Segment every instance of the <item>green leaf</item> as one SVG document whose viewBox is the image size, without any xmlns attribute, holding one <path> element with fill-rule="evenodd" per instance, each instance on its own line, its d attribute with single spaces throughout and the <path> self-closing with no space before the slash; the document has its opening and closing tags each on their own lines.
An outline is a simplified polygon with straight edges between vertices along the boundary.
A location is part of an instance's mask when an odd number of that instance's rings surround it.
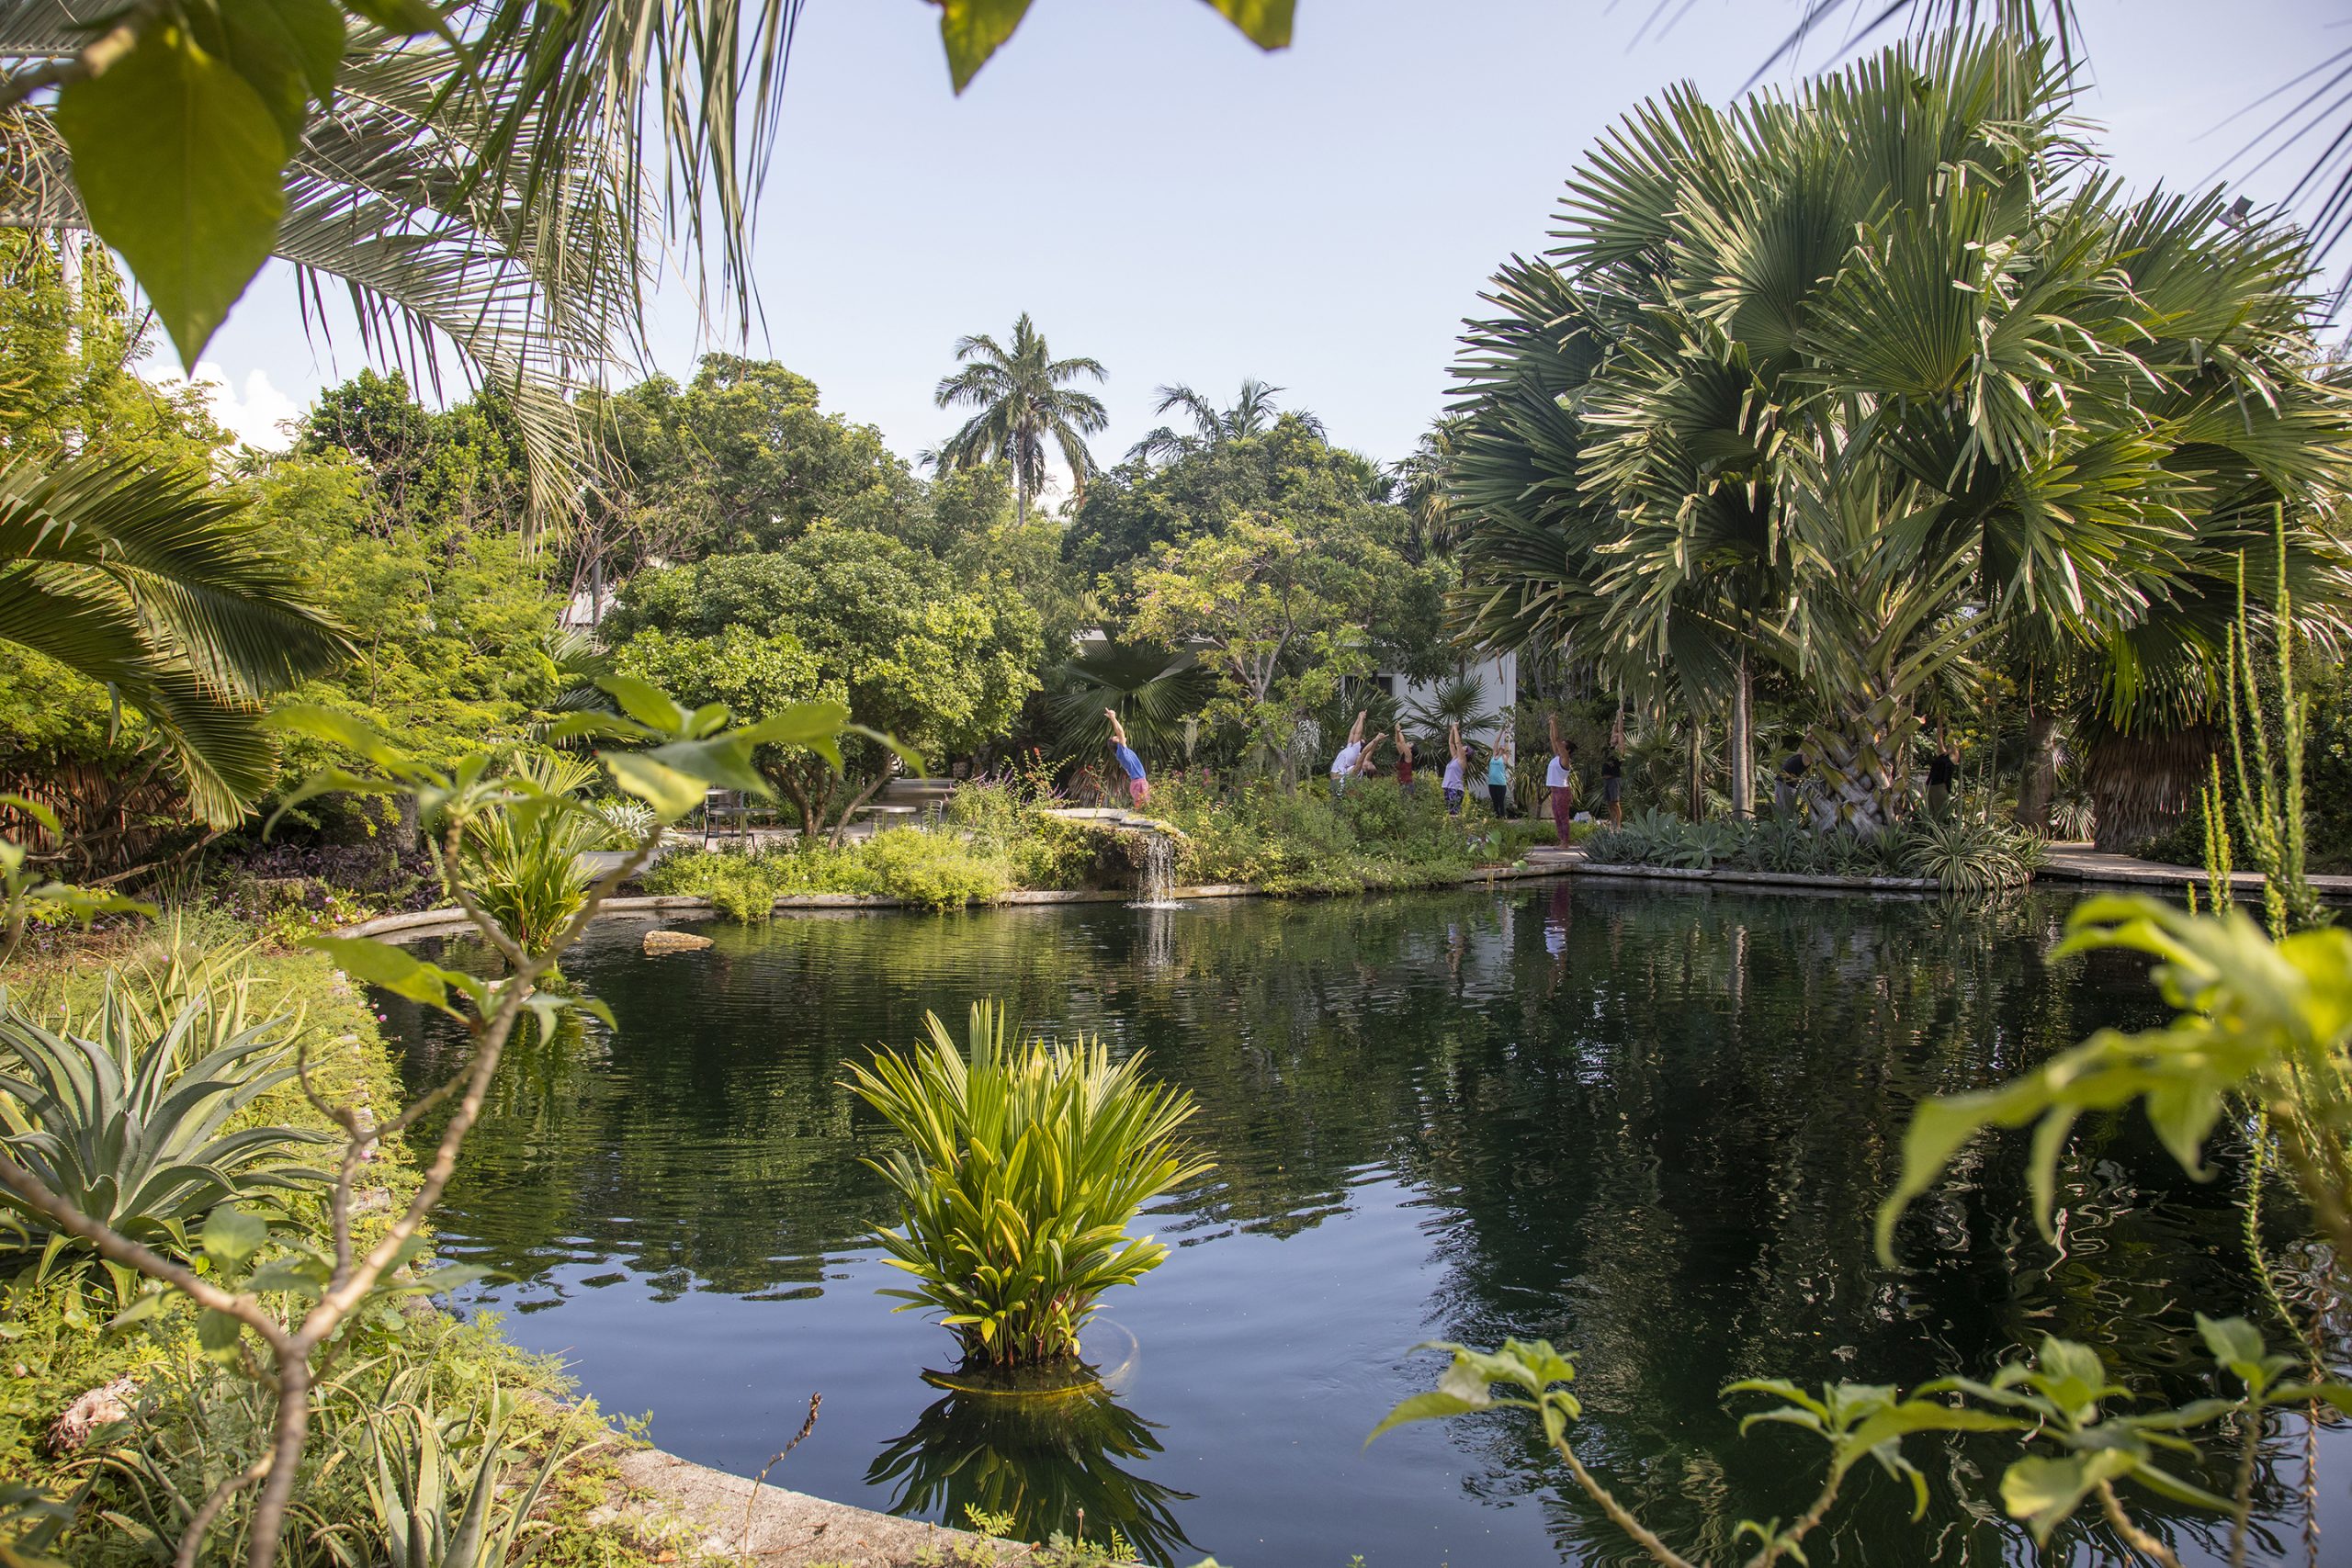
<svg viewBox="0 0 2352 1568">
<path fill-rule="evenodd" d="M 1030 0 L 932 0 L 942 9 L 941 30 L 948 59 L 955 91 L 960 95 L 985 62 L 1011 38 L 1029 9 Z M 1291 43 L 1295 0 L 1207 0 L 1208 4 L 1263 50 L 1286 48 Z"/>
<path fill-rule="evenodd" d="M 447 1009 L 447 982 L 441 971 L 392 944 L 368 939 L 316 936 L 305 939 L 303 944 L 327 954 L 336 965 L 356 979 L 437 1008 Z"/>
<path fill-rule="evenodd" d="M 217 1205 L 208 1217 L 200 1235 L 206 1254 L 232 1264 L 242 1264 L 267 1239 L 267 1225 L 259 1216 L 228 1204 Z"/>
<path fill-rule="evenodd" d="M 1027 11 L 1031 0 L 932 0 L 941 7 L 941 34 L 946 51 L 955 92 L 960 96 L 985 62 L 1010 39 Z"/>
<path fill-rule="evenodd" d="M 70 84 L 60 94 L 55 118 L 72 153 L 74 181 L 96 233 L 123 256 L 189 367 L 271 253 L 285 208 L 283 171 L 291 149 L 263 97 L 227 63 L 198 48 L 184 27 L 152 25 L 126 55 L 103 73 Z"/>
<path fill-rule="evenodd" d="M 2026 1520 L 2038 1543 L 2045 1545 L 2055 1528 L 2073 1513 L 2100 1480 L 2113 1480 L 2132 1469 L 2135 1462 L 2130 1454 L 2115 1450 L 2103 1450 L 2055 1458 L 2027 1456 L 2011 1464 L 2001 1480 L 2001 1496 L 2010 1517 Z"/>
<path fill-rule="evenodd" d="M 780 744 L 816 748 L 825 746 L 841 733 L 850 715 L 847 706 L 836 702 L 812 702 L 794 705 L 744 728 L 741 734 L 750 745 Z"/>
<path fill-rule="evenodd" d="M 707 786 L 703 782 L 654 761 L 650 754 L 636 752 L 602 753 L 601 758 L 618 788 L 652 807 L 663 822 L 680 819 L 704 802 Z"/>
<path fill-rule="evenodd" d="M 219 0 L 220 38 L 201 39 L 243 78 L 271 112 L 288 148 L 299 146 L 308 126 L 313 102 L 322 108 L 330 102 L 346 42 L 343 13 L 332 0 Z"/>
<path fill-rule="evenodd" d="M 168 1293 L 160 1289 L 151 1289 L 144 1292 L 111 1321 L 107 1326 L 111 1329 L 124 1328 L 155 1316 L 160 1311 Z"/>
<path fill-rule="evenodd" d="M 236 1317 L 219 1310 L 208 1308 L 199 1313 L 197 1325 L 199 1345 L 207 1355 L 218 1360 L 234 1361 L 243 1325 Z"/>
<path fill-rule="evenodd" d="M 348 9 L 397 36 L 408 37 L 434 33 L 448 36 L 447 25 L 437 11 L 424 0 L 345 0 Z"/>
<path fill-rule="evenodd" d="M 1417 1421 L 1445 1418 L 1490 1407 L 1491 1402 L 1474 1404 L 1454 1394 L 1431 1391 L 1411 1396 L 1398 1403 L 1365 1438 L 1366 1445 L 1394 1427 Z"/>
<path fill-rule="evenodd" d="M 2259 1368 L 2265 1354 L 2264 1342 L 2258 1330 L 2242 1317 L 2213 1320 L 2199 1313 L 2195 1319 L 2199 1332 L 2216 1362 L 2236 1372 L 2241 1368 Z M 2240 1373 L 2243 1381 L 2253 1382 Z"/>
<path fill-rule="evenodd" d="M 1295 0 L 1206 0 L 1259 47 L 1270 51 L 1285 48 L 1291 45 Z"/>
<path fill-rule="evenodd" d="M 28 797 L 12 793 L 0 793 L 0 806 L 15 809 L 31 817 L 53 834 L 61 831 L 58 818 L 53 810 L 42 804 Z"/>
<path fill-rule="evenodd" d="M 684 735 L 687 728 L 690 715 L 665 693 L 646 681 L 625 675 L 610 675 L 598 678 L 596 684 L 617 701 L 626 714 L 641 723 L 666 735 Z"/>
</svg>

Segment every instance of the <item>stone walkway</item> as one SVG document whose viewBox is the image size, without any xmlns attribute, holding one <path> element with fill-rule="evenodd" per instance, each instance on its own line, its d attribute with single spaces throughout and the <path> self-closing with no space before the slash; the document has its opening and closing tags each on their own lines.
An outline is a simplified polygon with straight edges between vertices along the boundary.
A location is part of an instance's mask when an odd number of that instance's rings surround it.
<svg viewBox="0 0 2352 1568">
<path fill-rule="evenodd" d="M 2052 844 L 2041 875 L 2047 878 L 2117 886 L 2137 886 L 2179 894 L 2186 884 L 2195 882 L 2202 895 L 2207 877 L 2201 869 L 2167 864 L 2124 855 L 2098 852 L 2087 843 Z M 2352 876 L 2314 874 L 2307 878 L 2316 892 L 2332 900 L 2352 900 Z M 2232 876 L 2233 892 L 2242 897 L 2259 898 L 2265 879 L 2258 873 L 2241 871 Z"/>
</svg>

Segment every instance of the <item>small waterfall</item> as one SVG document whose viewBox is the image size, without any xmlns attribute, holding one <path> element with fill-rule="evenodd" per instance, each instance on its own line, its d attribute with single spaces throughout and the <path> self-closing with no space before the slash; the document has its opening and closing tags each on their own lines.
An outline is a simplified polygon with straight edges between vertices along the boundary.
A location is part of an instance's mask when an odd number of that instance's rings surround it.
<svg viewBox="0 0 2352 1568">
<path fill-rule="evenodd" d="M 1180 907 L 1172 896 L 1176 845 L 1170 834 L 1145 829 L 1144 858 L 1139 872 L 1139 898 L 1133 907 L 1148 908 L 1172 908 Z"/>
</svg>

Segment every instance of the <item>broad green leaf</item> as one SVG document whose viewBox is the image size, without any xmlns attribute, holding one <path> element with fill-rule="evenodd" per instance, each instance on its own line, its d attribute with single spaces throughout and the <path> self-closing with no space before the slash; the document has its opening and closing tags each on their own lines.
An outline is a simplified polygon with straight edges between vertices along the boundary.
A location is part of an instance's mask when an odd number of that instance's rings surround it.
<svg viewBox="0 0 2352 1568">
<path fill-rule="evenodd" d="M 838 702 L 812 702 L 794 705 L 744 728 L 741 734 L 751 745 L 779 744 L 815 747 L 835 739 L 848 721 L 849 708 Z"/>
<path fill-rule="evenodd" d="M 960 96 L 981 67 L 1012 34 L 1026 13 L 1031 0 L 931 0 L 941 8 L 941 33 L 947 55 L 955 92 Z"/>
<path fill-rule="evenodd" d="M 129 1326 L 154 1316 L 159 1313 L 168 1293 L 160 1289 L 151 1289 L 144 1292 L 111 1321 L 107 1326 L 112 1330 Z"/>
<path fill-rule="evenodd" d="M 699 740 L 676 740 L 643 753 L 664 766 L 718 787 L 738 790 L 765 797 L 774 794 L 771 783 L 750 763 L 750 748 L 737 733 Z"/>
<path fill-rule="evenodd" d="M 60 832 L 59 820 L 54 812 L 47 806 L 25 796 L 14 794 L 0 794 L 0 806 L 15 809 L 31 817 L 52 833 Z"/>
<path fill-rule="evenodd" d="M 313 705 L 286 704 L 273 709 L 262 721 L 268 728 L 300 734 L 346 749 L 382 767 L 405 761 L 405 756 L 368 723 L 343 712 Z"/>
<path fill-rule="evenodd" d="M 2199 1313 L 2195 1319 L 2199 1333 L 2217 1363 L 2236 1372 L 2242 1368 L 2259 1369 L 2266 1353 L 2261 1333 L 2241 1316 L 2214 1320 Z M 2241 1371 L 2242 1381 L 2254 1382 Z"/>
<path fill-rule="evenodd" d="M 267 1224 L 257 1215 L 229 1204 L 220 1204 L 210 1211 L 200 1235 L 207 1255 L 240 1265 L 267 1239 Z"/>
<path fill-rule="evenodd" d="M 1259 47 L 1270 51 L 1285 48 L 1291 45 L 1295 0 L 1206 0 Z"/>
<path fill-rule="evenodd" d="M 315 104 L 322 108 L 330 102 L 345 43 L 344 15 L 333 0 L 218 0 L 219 37 L 213 39 L 198 29 L 199 42 L 230 64 L 269 108 L 288 148 L 300 145 Z M 190 12 L 192 28 L 203 12 Z"/>
<path fill-rule="evenodd" d="M 686 731 L 690 716 L 687 711 L 657 687 L 645 681 L 627 675 L 609 675 L 598 678 L 595 683 L 621 705 L 622 710 L 634 719 L 666 735 L 679 736 Z"/>
<path fill-rule="evenodd" d="M 326 953 L 343 971 L 360 981 L 437 1008 L 447 1009 L 446 981 L 441 972 L 397 946 L 368 938 L 307 937 L 302 944 Z"/>
<path fill-rule="evenodd" d="M 2012 1463 L 2003 1476 L 2000 1489 L 2005 1508 L 2012 1517 L 2025 1520 L 2038 1542 L 2045 1545 L 2055 1528 L 2071 1515 L 2101 1480 L 2114 1480 L 2134 1468 L 2133 1457 L 2118 1450 L 2100 1450 L 2060 1457 L 2027 1456 Z"/>
<path fill-rule="evenodd" d="M 272 251 L 285 207 L 283 172 L 290 149 L 267 104 L 228 63 L 200 50 L 184 28 L 166 23 L 149 27 L 130 51 L 104 73 L 70 84 L 60 94 L 55 118 L 72 154 L 74 182 L 96 234 L 123 256 L 189 367 Z"/>
<path fill-rule="evenodd" d="M 652 807 L 662 821 L 676 821 L 703 803 L 707 786 L 700 780 L 655 761 L 650 754 L 638 752 L 604 753 L 601 758 L 618 788 Z"/>
</svg>

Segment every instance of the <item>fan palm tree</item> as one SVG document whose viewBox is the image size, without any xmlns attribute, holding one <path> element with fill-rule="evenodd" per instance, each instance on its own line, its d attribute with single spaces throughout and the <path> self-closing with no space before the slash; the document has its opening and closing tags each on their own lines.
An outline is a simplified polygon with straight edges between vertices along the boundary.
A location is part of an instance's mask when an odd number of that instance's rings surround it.
<svg viewBox="0 0 2352 1568">
<path fill-rule="evenodd" d="M 2098 649 L 2117 714 L 2155 715 L 2152 694 L 2201 705 L 2237 551 L 2276 502 L 2296 516 L 2303 627 L 2331 637 L 2345 628 L 2352 571 L 2326 525 L 2344 480 L 2352 408 L 2314 373 L 2299 237 L 2272 225 L 2223 226 L 2221 195 L 2126 201 L 2074 136 L 2071 80 L 2037 45 L 2000 34 L 1892 49 L 1785 98 L 1770 94 L 1721 112 L 1685 88 L 1639 110 L 1572 177 L 1551 265 L 1514 263 L 1501 280 L 1508 315 L 1472 336 L 1464 368 L 1476 399 L 1453 487 L 1472 535 L 1464 612 L 1475 627 L 1574 635 L 1620 670 L 1679 666 L 1686 685 L 1712 686 L 1725 658 L 1745 649 L 1785 664 L 1824 696 L 1816 764 L 1865 769 L 1881 814 L 1894 802 L 1910 700 L 1867 688 L 1911 657 L 1871 630 L 1894 625 L 1941 660 L 1964 652 L 1939 633 L 1957 615 L 2011 634 L 2016 648 Z M 1935 606 L 1849 604 L 1856 563 L 1867 559 L 1889 586 L 1905 576 L 1945 595 Z M 1876 528 L 1856 531 L 1855 493 L 1884 509 Z M 1822 656 L 1841 643 L 1869 659 Z"/>
<path fill-rule="evenodd" d="M 21 457 L 0 468 L 0 638 L 32 649 L 107 687 L 152 723 L 197 815 L 216 828 L 233 824 L 271 783 L 276 759 L 260 724 L 259 698 L 340 663 L 351 651 L 341 632 L 308 603 L 294 565 L 262 547 L 241 499 L 196 477 L 122 466 L 99 455 L 50 464 Z"/>
<path fill-rule="evenodd" d="M 1053 443 L 1071 475 L 1073 493 L 1080 499 L 1096 466 L 1083 438 L 1105 429 L 1109 415 L 1093 394 L 1066 389 L 1064 384 L 1088 375 L 1100 383 L 1107 375 L 1099 362 L 1088 356 L 1057 360 L 1025 311 L 1015 321 L 1010 352 L 987 334 L 961 338 L 954 350 L 965 368 L 941 380 L 934 394 L 938 407 L 970 406 L 979 411 L 933 455 L 937 465 L 953 471 L 977 468 L 1000 460 L 1008 464 L 1015 479 L 1017 517 L 1024 523 L 1030 502 L 1046 484 L 1047 442 Z"/>
<path fill-rule="evenodd" d="M 1182 408 L 1191 419 L 1193 433 L 1186 435 L 1167 425 L 1158 426 L 1128 450 L 1130 460 L 1165 461 L 1260 434 L 1272 428 L 1284 412 L 1274 400 L 1284 389 L 1253 378 L 1243 379 L 1236 400 L 1229 408 L 1218 410 L 1209 399 L 1185 384 L 1159 387 L 1155 412 L 1162 415 Z M 1320 417 L 1305 411 L 1288 411 L 1289 416 L 1319 441 L 1327 434 Z"/>
<path fill-rule="evenodd" d="M 2255 168 L 2306 150 L 2311 158 L 2286 199 L 2286 207 L 2302 213 L 2315 258 L 2344 260 L 2343 247 L 2352 237 L 2352 44 L 2313 51 L 2311 62 L 2272 92 L 2227 118 L 2230 124 L 2259 112 L 2269 116 L 2232 154 L 2225 167 Z M 1795 0 L 1802 11 L 1794 28 L 1749 80 L 1749 86 L 1834 24 L 1845 47 L 1857 48 L 1891 24 L 1907 22 L 1916 37 L 1925 38 L 1943 29 L 1985 23 L 2051 42 L 2069 65 L 2075 63 L 2082 43 L 2076 0 Z M 2329 307 L 2339 310 L 2352 287 L 2352 273 L 2341 273 Z M 2210 13 L 2218 27 L 2227 14 L 2217 8 Z"/>
<path fill-rule="evenodd" d="M 1145 644 L 1114 642 L 1071 659 L 1059 671 L 1052 708 L 1062 754 L 1069 758 L 1099 757 L 1107 747 L 1112 734 L 1104 710 L 1115 708 L 1136 746 L 1147 754 L 1163 757 L 1183 749 L 1184 721 L 1196 716 L 1215 694 L 1215 681 L 1192 654 Z"/>
</svg>

